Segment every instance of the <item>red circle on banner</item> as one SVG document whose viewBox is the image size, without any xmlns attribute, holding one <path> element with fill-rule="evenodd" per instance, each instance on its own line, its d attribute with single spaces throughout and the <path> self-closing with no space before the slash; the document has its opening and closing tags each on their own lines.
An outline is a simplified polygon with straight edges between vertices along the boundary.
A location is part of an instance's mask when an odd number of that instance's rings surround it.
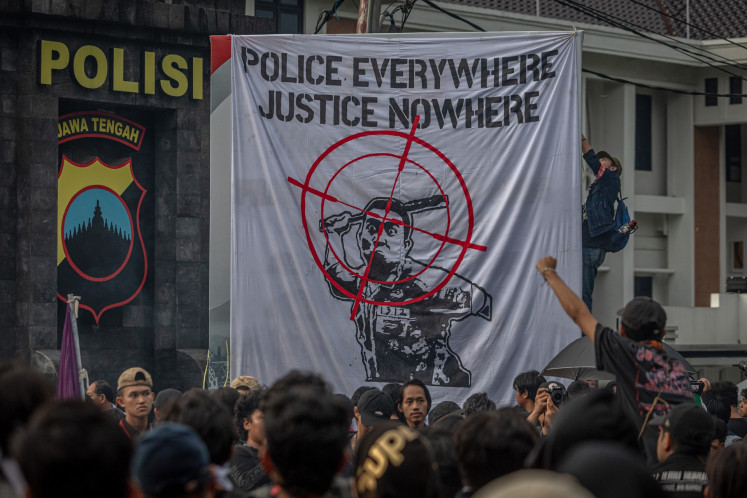
<svg viewBox="0 0 747 498">
<path fill-rule="evenodd" d="M 471 199 L 464 179 L 454 164 L 438 149 L 427 142 L 415 136 L 414 131 L 410 133 L 388 130 L 368 131 L 354 134 L 335 143 L 325 150 L 317 159 L 309 170 L 302 188 L 301 207 L 302 220 L 309 248 L 315 262 L 327 279 L 340 293 L 358 302 L 362 301 L 374 305 L 403 306 L 421 301 L 439 292 L 456 272 L 470 246 L 474 225 L 474 217 Z M 443 242 L 429 263 L 418 273 L 401 280 L 385 283 L 388 285 L 405 282 L 416 278 L 431 266 L 442 250 L 446 242 L 461 246 L 461 250 L 449 272 L 438 285 L 423 294 L 401 302 L 388 301 L 384 302 L 370 300 L 362 296 L 362 289 L 368 282 L 381 283 L 368 279 L 367 275 L 360 275 L 346 266 L 336 253 L 334 258 L 351 274 L 359 278 L 361 282 L 358 295 L 348 291 L 329 274 L 314 246 L 306 216 L 307 194 L 319 195 L 310 186 L 311 180 L 324 160 L 343 145 L 358 139 L 377 136 L 391 136 L 404 139 L 408 142 L 407 151 L 411 142 L 429 150 L 448 166 L 452 173 L 456 177 L 461 188 L 466 202 L 468 216 L 466 238 L 462 241 L 448 238 L 448 231 L 451 221 L 447 201 L 447 233 L 436 238 Z M 342 170 L 365 157 L 388 155 L 381 153 L 358 157 L 340 167 L 327 184 L 324 193 L 320 195 L 322 220 L 325 200 L 333 198 L 328 193 L 332 182 Z M 445 199 L 446 195 L 431 173 L 424 167 L 408 159 L 405 153 L 401 156 L 389 154 L 402 160 L 402 164 L 408 163 L 421 168 L 434 182 Z M 325 240 L 330 248 L 329 242 L 325 231 Z M 391 203 L 392 194 L 388 196 Z M 416 226 L 411 228 L 417 230 Z"/>
</svg>

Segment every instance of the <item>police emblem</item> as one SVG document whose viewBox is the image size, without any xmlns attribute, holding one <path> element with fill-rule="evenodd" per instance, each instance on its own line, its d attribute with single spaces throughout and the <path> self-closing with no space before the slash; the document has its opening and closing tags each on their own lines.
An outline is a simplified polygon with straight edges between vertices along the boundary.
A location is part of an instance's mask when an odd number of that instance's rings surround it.
<svg viewBox="0 0 747 498">
<path fill-rule="evenodd" d="M 141 209 L 147 193 L 135 177 L 132 157 L 124 157 L 114 165 L 97 156 L 85 162 L 77 162 L 62 152 L 58 177 L 57 256 L 58 280 L 57 296 L 65 302 L 68 292 L 84 296 L 80 308 L 90 311 L 97 325 L 104 311 L 130 303 L 143 290 L 148 272 L 148 257 L 141 227 Z M 138 151 L 146 128 L 114 115 L 101 113 L 77 113 L 61 117 L 58 129 L 59 143 L 85 138 L 100 142 L 114 141 Z M 100 148 L 84 148 L 83 156 L 97 152 Z"/>
</svg>

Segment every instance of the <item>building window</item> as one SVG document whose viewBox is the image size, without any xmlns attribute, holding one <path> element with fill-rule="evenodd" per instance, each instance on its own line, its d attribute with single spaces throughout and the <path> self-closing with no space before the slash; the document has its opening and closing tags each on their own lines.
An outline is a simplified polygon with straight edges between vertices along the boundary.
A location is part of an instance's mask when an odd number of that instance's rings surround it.
<svg viewBox="0 0 747 498">
<path fill-rule="evenodd" d="M 718 106 L 718 98 L 716 95 L 718 92 L 718 78 L 706 78 L 705 81 L 705 93 L 707 94 L 705 97 L 705 106 Z"/>
<path fill-rule="evenodd" d="M 730 77 L 730 101 L 729 99 L 730 104 L 742 104 L 742 78 L 738 77 Z"/>
<path fill-rule="evenodd" d="M 634 297 L 642 296 L 652 298 L 653 284 L 653 277 L 649 276 L 635 276 L 634 279 Z"/>
<path fill-rule="evenodd" d="M 742 161 L 741 154 L 741 125 L 725 125 L 725 146 L 726 178 L 727 182 L 741 182 Z"/>
<path fill-rule="evenodd" d="M 303 4 L 302 0 L 255 0 L 255 16 L 274 20 L 277 33 L 284 34 L 294 34 L 303 33 Z"/>
<path fill-rule="evenodd" d="M 744 246 L 743 241 L 733 241 L 732 268 L 734 270 L 744 270 Z"/>
<path fill-rule="evenodd" d="M 649 95 L 638 94 L 636 97 L 636 116 L 635 141 L 636 145 L 635 162 L 635 169 L 643 171 L 652 171 L 652 97 Z"/>
</svg>

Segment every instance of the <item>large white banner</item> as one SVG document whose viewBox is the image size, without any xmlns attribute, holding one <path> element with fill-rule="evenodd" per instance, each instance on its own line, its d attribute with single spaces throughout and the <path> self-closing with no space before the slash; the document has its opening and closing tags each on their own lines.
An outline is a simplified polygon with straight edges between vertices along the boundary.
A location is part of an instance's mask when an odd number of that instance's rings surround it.
<svg viewBox="0 0 747 498">
<path fill-rule="evenodd" d="M 513 402 L 512 378 L 519 372 L 542 368 L 557 351 L 580 335 L 533 266 L 542 255 L 555 254 L 568 284 L 578 291 L 581 279 L 578 95 L 578 33 L 533 33 L 444 38 L 392 38 L 265 35 L 232 38 L 233 175 L 232 179 L 231 374 L 251 374 L 268 384 L 291 368 L 317 371 L 348 396 L 358 386 L 420 379 L 429 386 L 434 398 L 463 401 L 470 393 L 484 391 L 502 405 Z"/>
</svg>

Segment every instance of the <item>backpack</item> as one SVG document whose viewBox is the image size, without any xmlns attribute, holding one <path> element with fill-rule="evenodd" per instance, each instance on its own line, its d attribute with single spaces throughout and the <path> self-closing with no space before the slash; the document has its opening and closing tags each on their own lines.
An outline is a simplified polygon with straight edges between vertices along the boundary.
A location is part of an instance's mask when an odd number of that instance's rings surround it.
<svg viewBox="0 0 747 498">
<path fill-rule="evenodd" d="M 619 192 L 618 194 L 617 205 L 615 215 L 615 225 L 617 229 L 611 231 L 606 247 L 601 248 L 607 252 L 617 252 L 623 249 L 627 244 L 631 234 L 637 229 L 637 224 L 634 219 L 632 223 L 628 210 Z M 620 232 L 620 228 L 627 224 L 630 228 L 623 233 Z"/>
</svg>

